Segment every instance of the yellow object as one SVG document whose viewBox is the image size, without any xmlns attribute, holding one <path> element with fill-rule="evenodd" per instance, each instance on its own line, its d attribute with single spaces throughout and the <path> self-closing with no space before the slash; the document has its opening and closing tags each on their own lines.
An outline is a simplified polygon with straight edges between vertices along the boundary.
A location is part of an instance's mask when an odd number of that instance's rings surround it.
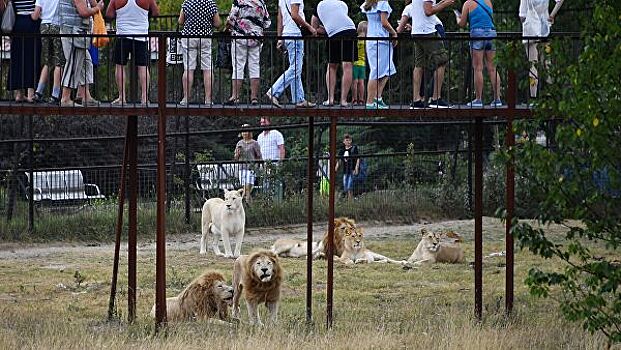
<svg viewBox="0 0 621 350">
<path fill-rule="evenodd" d="M 100 35 L 107 35 L 107 31 L 103 17 L 100 11 L 93 17 L 93 34 Z M 107 37 L 93 37 L 92 42 L 95 47 L 100 48 L 106 46 L 109 42 L 111 40 Z"/>
<path fill-rule="evenodd" d="M 324 196 L 328 196 L 329 194 L 329 190 L 330 186 L 329 181 L 326 177 L 323 177 L 320 182 L 320 194 Z"/>
<path fill-rule="evenodd" d="M 358 59 L 354 63 L 355 66 L 360 66 L 364 67 L 366 64 L 365 41 L 363 40 L 358 40 L 357 43 Z"/>
<path fill-rule="evenodd" d="M 596 127 L 599 125 L 599 120 L 598 118 L 594 118 L 593 121 L 593 126 Z"/>
</svg>

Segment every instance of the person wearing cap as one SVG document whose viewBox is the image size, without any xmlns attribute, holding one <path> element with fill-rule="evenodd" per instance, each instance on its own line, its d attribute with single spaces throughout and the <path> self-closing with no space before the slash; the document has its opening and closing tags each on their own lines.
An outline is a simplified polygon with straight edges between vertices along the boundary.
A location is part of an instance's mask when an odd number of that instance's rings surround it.
<svg viewBox="0 0 621 350">
<path fill-rule="evenodd" d="M 253 133 L 248 130 L 243 130 L 251 127 L 250 124 L 243 124 L 240 136 L 243 138 L 237 142 L 234 154 L 234 159 L 240 162 L 239 169 L 239 180 L 244 189 L 244 196 L 248 204 L 251 203 L 251 194 L 255 181 L 256 176 L 254 170 L 256 167 L 256 162 L 262 160 L 262 156 L 259 143 L 253 139 Z"/>
</svg>

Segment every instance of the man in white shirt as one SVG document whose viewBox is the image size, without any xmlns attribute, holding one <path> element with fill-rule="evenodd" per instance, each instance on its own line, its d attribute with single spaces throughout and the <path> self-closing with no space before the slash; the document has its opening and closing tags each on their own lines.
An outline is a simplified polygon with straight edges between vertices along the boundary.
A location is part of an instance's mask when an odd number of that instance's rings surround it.
<svg viewBox="0 0 621 350">
<path fill-rule="evenodd" d="M 414 40 L 415 54 L 415 66 L 413 74 L 413 100 L 411 104 L 411 108 L 426 108 L 423 98 L 420 94 L 420 83 L 422 79 L 423 71 L 425 64 L 429 63 L 434 70 L 434 87 L 430 103 L 430 107 L 435 108 L 448 108 L 449 104 L 440 98 L 442 85 L 444 78 L 445 66 L 448 61 L 448 54 L 441 40 Z M 441 38 L 436 27 L 439 21 L 436 14 L 453 4 L 455 0 L 442 0 L 436 4 L 436 0 L 413 0 L 409 17 L 412 18 L 412 35 L 414 38 L 421 37 Z"/>
<path fill-rule="evenodd" d="M 279 163 L 274 163 L 285 159 L 286 154 L 283 135 L 278 130 L 270 129 L 271 121 L 269 117 L 262 117 L 260 120 L 260 125 L 266 129 L 258 135 L 257 142 L 259 143 L 263 159 L 267 163 L 265 168 L 266 178 L 270 176 L 270 169 Z M 283 186 L 281 180 L 276 180 L 273 187 L 267 178 L 263 183 L 263 191 L 269 192 L 273 192 L 274 199 L 278 200 L 282 199 L 283 193 Z"/>
</svg>

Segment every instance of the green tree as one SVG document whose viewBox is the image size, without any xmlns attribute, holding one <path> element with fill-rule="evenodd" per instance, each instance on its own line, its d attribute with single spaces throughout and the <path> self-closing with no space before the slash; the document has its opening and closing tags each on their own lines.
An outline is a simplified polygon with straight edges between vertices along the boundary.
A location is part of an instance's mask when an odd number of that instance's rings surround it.
<svg viewBox="0 0 621 350">
<path fill-rule="evenodd" d="M 578 41 L 554 40 L 549 54 L 552 64 L 547 70 L 554 82 L 543 90 L 541 100 L 537 106 L 535 122 L 527 122 L 517 125 L 516 133 L 530 135 L 530 141 L 519 144 L 508 154 L 514 157 L 517 173 L 530 179 L 527 183 L 530 193 L 543 196 L 536 209 L 538 226 L 516 221 L 512 229 L 520 247 L 548 259 L 560 259 L 562 264 L 551 264 L 531 269 L 526 280 L 532 294 L 558 299 L 561 311 L 568 320 L 582 322 L 584 328 L 592 333 L 601 331 L 609 340 L 609 344 L 621 342 L 621 264 L 619 250 L 621 238 L 621 88 L 621 4 L 618 0 L 604 0 L 590 3 L 595 6 L 591 20 Z M 547 136 L 554 146 L 546 148 L 536 144 L 534 136 L 544 123 L 549 123 L 551 117 L 557 118 Z M 542 227 L 549 223 L 563 223 L 568 231 L 561 238 L 549 236 Z M 521 56 L 516 56 L 514 67 L 524 61 Z M 576 7 L 587 3 L 580 1 Z M 540 72 L 546 71 L 542 65 Z"/>
</svg>

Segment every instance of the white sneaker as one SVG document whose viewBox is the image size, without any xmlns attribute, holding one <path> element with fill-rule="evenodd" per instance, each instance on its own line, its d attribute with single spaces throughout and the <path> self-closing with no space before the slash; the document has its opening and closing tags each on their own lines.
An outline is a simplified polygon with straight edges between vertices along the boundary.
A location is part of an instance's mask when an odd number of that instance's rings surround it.
<svg viewBox="0 0 621 350">
<path fill-rule="evenodd" d="M 483 108 L 483 104 L 481 100 L 477 99 L 474 100 L 466 104 L 467 107 L 476 108 Z"/>
</svg>

